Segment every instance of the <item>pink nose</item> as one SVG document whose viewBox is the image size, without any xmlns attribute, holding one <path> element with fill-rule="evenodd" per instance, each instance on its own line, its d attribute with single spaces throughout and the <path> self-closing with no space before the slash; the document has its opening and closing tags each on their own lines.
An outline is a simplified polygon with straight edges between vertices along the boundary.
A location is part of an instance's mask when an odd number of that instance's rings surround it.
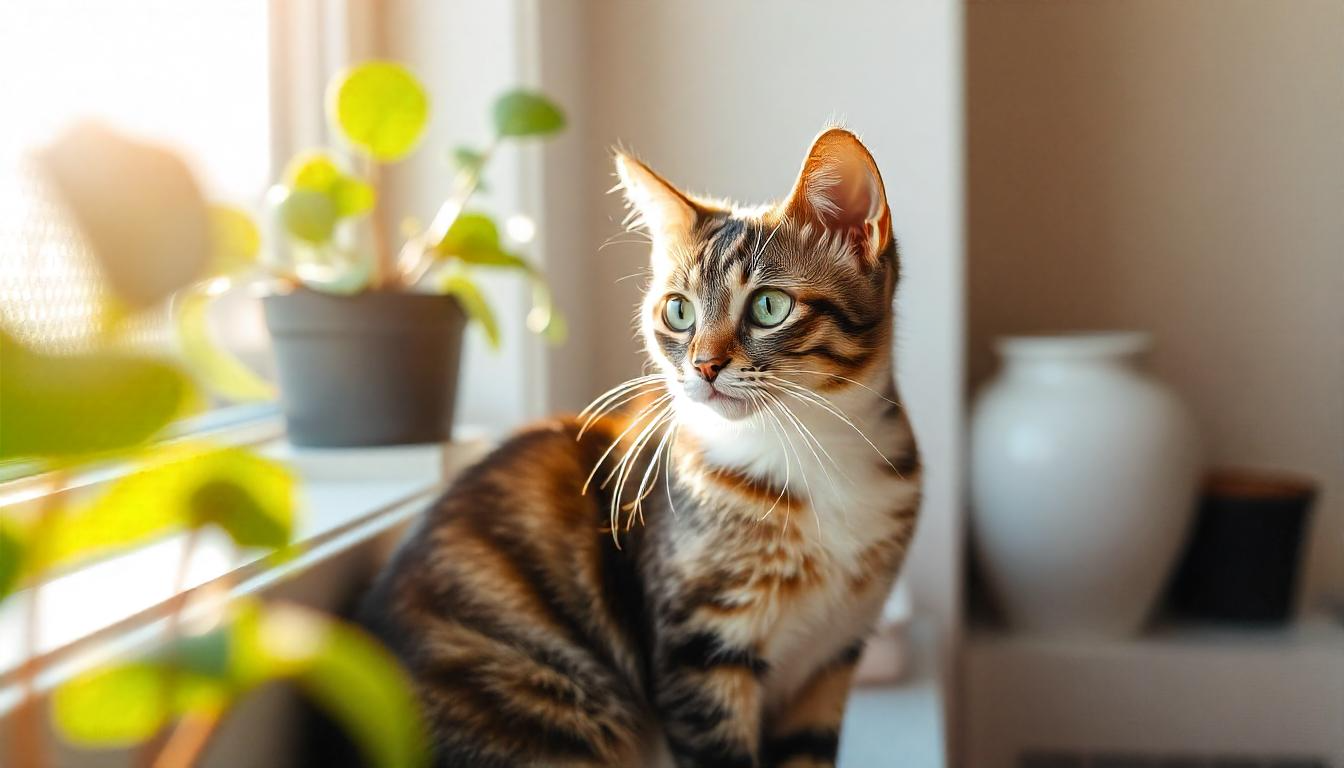
<svg viewBox="0 0 1344 768">
<path fill-rule="evenodd" d="M 697 358 L 692 362 L 702 378 L 708 382 L 713 382 L 717 377 L 721 370 L 731 362 L 730 358 L 722 357 L 709 359 Z"/>
</svg>

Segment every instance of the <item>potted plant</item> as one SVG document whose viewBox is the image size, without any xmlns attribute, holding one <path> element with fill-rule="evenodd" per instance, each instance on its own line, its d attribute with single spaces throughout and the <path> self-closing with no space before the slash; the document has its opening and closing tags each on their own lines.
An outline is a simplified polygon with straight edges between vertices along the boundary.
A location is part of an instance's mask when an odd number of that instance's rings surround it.
<svg viewBox="0 0 1344 768">
<path fill-rule="evenodd" d="M 540 275 L 525 259 L 505 248 L 495 221 L 487 214 L 466 209 L 496 148 L 503 142 L 553 134 L 565 126 L 562 111 L 542 95 L 524 90 L 510 90 L 495 101 L 492 114 L 494 137 L 484 149 L 460 147 L 451 154 L 457 169 L 453 192 L 425 227 L 412 226 L 402 247 L 394 253 L 374 184 L 382 166 L 405 158 L 419 143 L 429 115 L 429 99 L 414 75 L 398 63 L 371 60 L 338 75 L 329 86 L 327 112 L 331 127 L 358 159 L 364 175 L 349 171 L 333 153 L 323 150 L 305 152 L 288 164 L 284 179 L 267 194 L 280 249 L 269 269 L 280 288 L 262 300 L 272 338 L 291 443 L 308 446 L 343 446 L 441 442 L 450 436 L 463 331 L 469 320 L 479 322 L 493 346 L 498 344 L 498 331 L 491 309 L 472 276 L 476 269 L 511 269 L 532 281 L 534 301 L 528 327 L 556 341 L 564 332 Z"/>
</svg>

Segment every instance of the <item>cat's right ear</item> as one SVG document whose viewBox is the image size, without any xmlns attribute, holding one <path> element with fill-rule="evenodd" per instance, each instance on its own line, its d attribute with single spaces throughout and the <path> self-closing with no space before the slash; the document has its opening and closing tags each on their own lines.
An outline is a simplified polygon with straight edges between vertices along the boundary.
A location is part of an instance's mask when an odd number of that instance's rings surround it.
<svg viewBox="0 0 1344 768">
<path fill-rule="evenodd" d="M 672 242 L 690 235 L 700 215 L 700 206 L 640 161 L 622 151 L 615 154 L 615 168 L 631 212 L 630 225 L 644 227 L 656 242 Z"/>
</svg>

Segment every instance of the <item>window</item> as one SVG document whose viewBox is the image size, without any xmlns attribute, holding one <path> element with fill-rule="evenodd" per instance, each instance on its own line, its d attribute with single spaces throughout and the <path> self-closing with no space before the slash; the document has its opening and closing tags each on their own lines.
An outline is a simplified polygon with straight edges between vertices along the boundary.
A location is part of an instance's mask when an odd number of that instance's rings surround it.
<svg viewBox="0 0 1344 768">
<path fill-rule="evenodd" d="M 5 117 L 0 122 L 0 325 L 32 346 L 50 352 L 75 352 L 89 345 L 96 330 L 100 288 L 96 265 L 27 157 L 77 121 L 93 118 L 129 135 L 166 145 L 188 160 L 206 197 L 254 208 L 272 175 L 270 4 L 265 0 L 138 0 L 134 3 L 99 0 L 43 0 L 0 3 L 0 99 Z M 265 338 L 255 304 L 243 298 L 221 302 L 220 340 L 246 354 L 262 347 Z M 170 355 L 174 347 L 164 308 L 135 323 L 125 335 L 129 346 Z"/>
</svg>

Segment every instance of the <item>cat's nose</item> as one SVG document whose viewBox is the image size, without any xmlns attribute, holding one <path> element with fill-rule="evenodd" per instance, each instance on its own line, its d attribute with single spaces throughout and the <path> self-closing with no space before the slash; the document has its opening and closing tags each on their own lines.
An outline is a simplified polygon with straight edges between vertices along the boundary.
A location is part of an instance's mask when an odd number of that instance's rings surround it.
<svg viewBox="0 0 1344 768">
<path fill-rule="evenodd" d="M 708 382 L 713 382 L 717 377 L 721 370 L 731 362 L 731 359 L 726 357 L 709 358 L 697 358 L 691 361 L 701 377 Z"/>
</svg>

